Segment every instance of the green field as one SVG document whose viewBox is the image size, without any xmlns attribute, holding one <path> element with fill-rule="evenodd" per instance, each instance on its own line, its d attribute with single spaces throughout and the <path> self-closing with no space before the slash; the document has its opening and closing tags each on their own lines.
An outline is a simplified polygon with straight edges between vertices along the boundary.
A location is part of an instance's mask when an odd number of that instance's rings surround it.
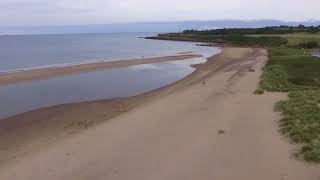
<svg viewBox="0 0 320 180">
<path fill-rule="evenodd" d="M 288 40 L 288 44 L 291 45 L 297 45 L 304 42 L 317 41 L 319 44 L 320 42 L 320 33 L 313 33 L 301 32 L 303 33 L 299 33 L 283 34 L 272 34 L 260 35 L 262 34 L 256 35 L 248 35 L 246 36 L 255 37 L 280 37 L 284 38 Z"/>
</svg>

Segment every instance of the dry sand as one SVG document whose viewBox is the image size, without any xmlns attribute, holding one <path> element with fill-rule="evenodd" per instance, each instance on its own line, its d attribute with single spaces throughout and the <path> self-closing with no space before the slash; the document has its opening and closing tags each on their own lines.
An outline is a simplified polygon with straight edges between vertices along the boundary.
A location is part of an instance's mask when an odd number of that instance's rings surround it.
<svg viewBox="0 0 320 180">
<path fill-rule="evenodd" d="M 95 62 L 92 63 L 80 64 L 65 66 L 46 68 L 30 70 L 22 71 L 11 72 L 11 73 L 0 74 L 0 85 L 3 85 L 28 81 L 43 79 L 59 76 L 64 76 L 64 75 L 80 73 L 94 71 L 101 69 L 105 69 L 125 67 L 132 66 L 132 65 L 149 64 L 169 61 L 173 61 L 190 59 L 195 58 L 202 57 L 201 55 L 193 54 L 191 51 L 190 53 L 180 54 L 172 56 L 168 56 L 148 58 L 135 59 L 125 60 Z"/>
<path fill-rule="evenodd" d="M 319 166 L 307 164 L 298 161 L 291 157 L 294 146 L 289 144 L 277 131 L 277 120 L 281 117 L 273 111 L 273 103 L 286 98 L 286 94 L 274 93 L 267 93 L 263 95 L 253 95 L 261 74 L 261 68 L 267 60 L 266 51 L 262 49 L 236 48 L 224 48 L 223 52 L 205 64 L 196 66 L 197 70 L 193 74 L 173 85 L 140 96 L 118 100 L 71 104 L 42 109 L 4 120 L 0 135 L 0 139 L 2 160 L 0 160 L 0 179 L 9 180 L 32 180 L 39 179 L 54 180 L 58 179 L 75 180 L 86 180 L 90 179 L 101 180 L 109 179 L 116 180 L 213 180 L 320 180 L 320 170 Z M 256 72 L 248 73 L 249 66 L 255 67 Z M 82 131 L 78 128 L 86 128 L 88 125 L 88 129 Z"/>
</svg>

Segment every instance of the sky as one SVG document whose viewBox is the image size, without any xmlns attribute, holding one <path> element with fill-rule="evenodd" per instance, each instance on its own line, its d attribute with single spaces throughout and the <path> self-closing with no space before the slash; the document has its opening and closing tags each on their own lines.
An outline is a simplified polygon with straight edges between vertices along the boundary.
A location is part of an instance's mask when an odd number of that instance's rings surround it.
<svg viewBox="0 0 320 180">
<path fill-rule="evenodd" d="M 320 0 L 0 0 L 0 26 L 31 26 L 54 25 L 68 25 L 91 24 L 104 24 L 138 22 L 178 21 L 193 20 L 208 20 L 231 19 L 243 20 L 258 19 L 272 19 L 289 21 L 320 20 L 320 14 L 319 10 L 320 4 Z"/>
</svg>

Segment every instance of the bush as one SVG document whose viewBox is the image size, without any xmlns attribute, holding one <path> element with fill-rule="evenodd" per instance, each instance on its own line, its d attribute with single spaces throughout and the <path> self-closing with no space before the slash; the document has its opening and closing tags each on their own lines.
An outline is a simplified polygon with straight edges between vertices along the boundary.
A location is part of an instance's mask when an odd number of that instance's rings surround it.
<svg viewBox="0 0 320 180">
<path fill-rule="evenodd" d="M 312 162 L 319 163 L 320 161 L 320 143 L 316 143 L 318 144 L 306 145 L 295 155 L 298 157 L 298 158 L 306 160 L 308 162 Z"/>
<path fill-rule="evenodd" d="M 258 89 L 254 91 L 255 96 L 256 95 L 260 95 L 264 94 L 264 90 L 262 88 L 258 88 Z"/>
</svg>

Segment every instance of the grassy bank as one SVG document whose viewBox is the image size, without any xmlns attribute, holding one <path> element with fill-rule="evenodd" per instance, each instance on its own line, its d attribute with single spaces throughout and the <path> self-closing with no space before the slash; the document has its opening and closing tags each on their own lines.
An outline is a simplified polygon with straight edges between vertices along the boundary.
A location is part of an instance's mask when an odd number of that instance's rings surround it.
<svg viewBox="0 0 320 180">
<path fill-rule="evenodd" d="M 221 43 L 227 43 L 234 46 L 258 46 L 269 47 L 280 46 L 286 44 L 287 44 L 287 40 L 285 38 L 277 37 L 252 37 L 240 35 L 221 36 L 217 35 L 197 35 L 196 37 L 206 42 Z"/>
<path fill-rule="evenodd" d="M 288 137 L 294 142 L 302 145 L 301 149 L 295 154 L 298 158 L 303 159 L 309 162 L 320 162 L 320 58 L 312 57 L 306 54 L 305 50 L 291 47 L 274 47 L 269 50 L 270 55 L 270 59 L 265 67 L 263 76 L 260 83 L 261 88 L 268 91 L 285 92 L 289 92 L 289 99 L 278 103 L 275 109 L 283 114 L 282 118 L 279 123 L 281 132 Z"/>
<path fill-rule="evenodd" d="M 319 58 L 315 57 L 309 56 L 306 51 L 301 49 L 288 47 L 274 47 L 269 50 L 269 55 L 270 59 L 267 64 L 265 68 L 265 72 L 262 79 L 261 84 L 262 88 L 268 91 L 275 91 L 286 92 L 300 90 L 320 89 L 320 62 Z"/>
<path fill-rule="evenodd" d="M 297 45 L 301 43 L 304 43 L 312 41 L 318 42 L 320 45 L 320 26 L 311 26 L 309 27 L 301 25 L 296 27 L 292 26 L 278 26 L 258 28 L 233 28 L 217 29 L 200 31 L 194 30 L 186 30 L 181 34 L 187 35 L 200 36 L 198 37 L 205 36 L 222 36 L 222 39 L 224 39 L 231 43 L 244 44 L 254 44 L 256 41 L 256 44 L 269 47 L 274 45 L 269 42 L 277 39 L 271 39 L 274 38 L 280 38 L 285 39 L 288 43 L 288 45 Z M 245 37 L 257 38 L 259 39 L 248 39 Z M 237 37 L 236 39 L 231 36 Z M 238 38 L 241 37 L 241 39 Z"/>
<path fill-rule="evenodd" d="M 289 93 L 289 100 L 278 102 L 275 108 L 278 111 L 282 112 L 283 116 L 279 123 L 281 132 L 288 137 L 295 143 L 303 144 L 301 148 L 296 154 L 297 158 L 303 159 L 309 162 L 320 162 L 320 90 L 308 90 L 306 91 L 294 91 Z"/>
<path fill-rule="evenodd" d="M 319 43 L 320 45 L 320 35 L 319 31 L 318 33 L 300 32 L 301 33 L 297 33 L 279 34 L 266 34 L 262 35 L 260 34 L 252 35 L 248 35 L 246 36 L 253 37 L 281 37 L 287 39 L 288 43 L 288 45 L 297 45 L 304 42 L 308 42 L 315 41 Z"/>
</svg>

